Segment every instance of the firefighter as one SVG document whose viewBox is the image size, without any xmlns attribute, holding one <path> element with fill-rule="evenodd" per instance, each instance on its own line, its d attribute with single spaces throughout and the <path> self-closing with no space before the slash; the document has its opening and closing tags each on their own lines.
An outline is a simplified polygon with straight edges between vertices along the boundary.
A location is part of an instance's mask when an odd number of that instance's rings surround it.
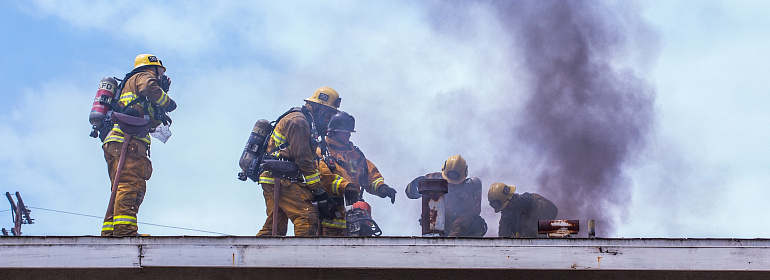
<svg viewBox="0 0 770 280">
<path fill-rule="evenodd" d="M 501 237 L 537 237 L 538 231 L 538 220 L 552 220 L 556 218 L 558 211 L 557 207 L 549 200 L 539 194 L 531 193 L 515 194 L 516 187 L 512 185 L 508 185 L 499 182 L 491 185 L 488 194 L 488 200 L 491 207 L 497 212 L 502 212 L 499 224 L 499 230 L 498 235 Z"/>
<path fill-rule="evenodd" d="M 150 120 L 150 128 L 154 129 L 162 123 L 168 123 L 170 120 L 164 112 L 172 112 L 176 107 L 176 102 L 169 97 L 168 93 L 171 80 L 165 75 L 166 68 L 156 56 L 149 54 L 141 54 L 135 58 L 133 70 L 127 74 L 123 81 L 123 88 L 119 95 L 118 108 L 122 113 L 136 117 L 142 117 Z M 101 236 L 136 236 L 138 228 L 137 223 L 137 213 L 146 193 L 146 181 L 152 176 L 152 166 L 149 156 L 150 145 L 151 141 L 148 134 L 141 137 L 131 137 L 127 153 L 124 157 L 124 163 L 117 187 L 112 213 L 107 214 L 103 223 Z M 117 169 L 124 140 L 124 135 L 118 124 L 114 124 L 111 130 L 104 140 L 103 144 L 104 156 L 108 166 L 110 181 L 114 183 L 114 179 Z"/>
<path fill-rule="evenodd" d="M 337 215 L 332 219 L 324 219 L 322 223 L 324 236 L 345 236 L 346 231 L 345 210 L 345 205 L 351 205 L 359 200 L 361 188 L 382 198 L 388 197 L 394 204 L 396 196 L 396 190 L 387 185 L 377 167 L 365 157 L 361 150 L 350 141 L 351 133 L 355 131 L 355 118 L 347 113 L 340 110 L 330 121 L 328 133 L 317 150 L 318 155 L 323 159 L 319 162 L 324 187 L 334 198 L 338 204 Z"/>
<path fill-rule="evenodd" d="M 260 174 L 259 182 L 262 186 L 266 205 L 267 218 L 264 225 L 257 235 L 261 236 L 272 235 L 273 219 L 278 219 L 278 235 L 286 235 L 287 229 L 287 218 L 291 220 L 294 225 L 294 236 L 316 236 L 318 228 L 319 211 L 324 218 L 332 215 L 327 207 L 320 207 L 317 211 L 312 202 L 322 202 L 329 205 L 334 205 L 334 201 L 328 193 L 321 187 L 321 179 L 316 159 L 317 137 L 326 132 L 328 123 L 339 107 L 341 100 L 338 93 L 330 87 L 320 87 L 305 101 L 305 105 L 295 110 L 293 109 L 278 121 L 267 145 L 267 156 L 296 163 L 302 175 L 295 180 L 280 178 L 280 182 L 276 182 L 271 172 L 267 171 Z M 278 213 L 273 213 L 273 206 L 274 200 L 273 193 L 276 183 L 281 187 Z"/>
<path fill-rule="evenodd" d="M 459 155 L 455 155 L 446 160 L 442 168 L 442 172 L 435 172 L 417 178 L 407 185 L 405 192 L 410 199 L 422 198 L 417 189 L 419 182 L 424 179 L 445 179 L 448 183 L 448 193 L 444 196 L 445 204 L 445 236 L 456 237 L 481 237 L 486 233 L 487 229 L 486 221 L 480 216 L 481 200 L 481 182 L 479 178 L 475 177 L 468 178 L 468 167 L 464 158 Z"/>
</svg>

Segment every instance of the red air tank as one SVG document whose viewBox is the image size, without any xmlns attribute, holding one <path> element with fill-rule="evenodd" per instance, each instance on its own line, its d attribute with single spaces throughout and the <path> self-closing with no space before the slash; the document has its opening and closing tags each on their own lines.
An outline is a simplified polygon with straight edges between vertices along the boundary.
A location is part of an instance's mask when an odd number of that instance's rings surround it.
<svg viewBox="0 0 770 280">
<path fill-rule="evenodd" d="M 110 104 L 115 95 L 118 85 L 117 80 L 112 77 L 104 77 L 100 82 L 89 116 L 89 120 L 94 130 L 92 133 L 92 137 L 97 137 L 93 134 L 102 126 L 102 121 L 106 116 L 107 112 L 112 109 Z"/>
</svg>

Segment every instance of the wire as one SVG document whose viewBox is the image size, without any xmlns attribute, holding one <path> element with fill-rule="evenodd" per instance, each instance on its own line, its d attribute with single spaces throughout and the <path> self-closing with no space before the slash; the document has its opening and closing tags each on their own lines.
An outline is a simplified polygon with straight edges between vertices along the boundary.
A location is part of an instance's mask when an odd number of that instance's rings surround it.
<svg viewBox="0 0 770 280">
<path fill-rule="evenodd" d="M 216 234 L 220 235 L 231 236 L 230 234 L 221 233 L 217 232 L 201 230 L 180 227 L 163 225 L 144 222 L 136 222 L 139 224 L 155 226 L 169 228 L 185 230 L 192 231 L 208 233 Z M 89 217 L 101 219 L 105 218 L 98 216 L 85 214 L 70 212 L 58 210 L 49 209 L 37 207 L 27 206 L 29 208 L 41 210 L 61 213 Z M 7 211 L 9 210 L 4 210 Z"/>
<path fill-rule="evenodd" d="M 49 211 L 62 213 L 76 215 L 89 217 L 98 218 L 104 218 L 97 216 L 84 214 L 69 212 L 64 211 L 56 210 L 41 208 L 38 207 L 26 206 L 33 209 L 35 209 Z"/>
<path fill-rule="evenodd" d="M 0 210 L 0 213 L 8 211 L 12 210 L 11 209 L 8 209 L 4 210 Z"/>
</svg>

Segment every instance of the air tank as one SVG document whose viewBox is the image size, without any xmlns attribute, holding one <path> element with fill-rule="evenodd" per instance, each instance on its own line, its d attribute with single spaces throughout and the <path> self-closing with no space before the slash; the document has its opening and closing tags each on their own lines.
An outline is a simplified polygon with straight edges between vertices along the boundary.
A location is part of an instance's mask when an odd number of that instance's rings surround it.
<svg viewBox="0 0 770 280">
<path fill-rule="evenodd" d="M 89 122 L 91 123 L 93 131 L 91 136 L 95 138 L 95 133 L 101 128 L 102 122 L 106 116 L 108 111 L 112 110 L 111 105 L 112 100 L 115 96 L 118 85 L 117 80 L 112 77 L 104 77 L 100 82 L 89 116 Z"/>
<path fill-rule="evenodd" d="M 256 182 L 259 174 L 255 174 L 258 170 L 265 152 L 266 139 L 272 130 L 272 126 L 268 120 L 264 119 L 261 119 L 256 122 L 248 139 L 245 147 L 239 161 L 239 164 L 242 171 L 238 176 L 240 180 L 244 181 L 249 178 Z"/>
</svg>

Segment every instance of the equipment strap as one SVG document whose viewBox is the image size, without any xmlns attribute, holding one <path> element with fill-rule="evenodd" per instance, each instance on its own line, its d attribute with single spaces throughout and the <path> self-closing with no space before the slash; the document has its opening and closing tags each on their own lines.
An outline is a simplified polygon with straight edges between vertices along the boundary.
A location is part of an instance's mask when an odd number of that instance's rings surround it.
<svg viewBox="0 0 770 280">
<path fill-rule="evenodd" d="M 293 112 L 301 112 L 306 118 L 311 128 L 311 140 L 316 133 L 316 130 L 313 119 L 305 107 L 293 107 L 281 115 L 276 120 L 271 122 L 271 126 L 272 128 L 270 133 L 265 138 L 265 142 L 262 144 L 266 147 L 270 138 L 274 134 L 275 128 L 278 122 L 282 119 L 289 114 Z M 275 147 L 270 151 L 265 154 L 270 155 L 276 152 L 276 151 L 285 149 L 288 147 L 288 143 L 283 143 Z"/>
<path fill-rule="evenodd" d="M 123 79 L 118 79 L 117 77 L 113 77 L 120 82 L 116 91 L 117 95 L 117 98 L 113 98 L 114 105 L 110 107 L 112 107 L 114 111 L 120 113 L 124 113 L 125 109 L 130 107 L 140 102 L 145 101 L 143 105 L 146 112 L 148 112 L 146 103 L 146 97 L 142 95 L 134 94 L 139 96 L 124 106 L 120 106 L 119 102 L 122 91 L 125 86 L 125 83 L 134 75 L 139 72 L 138 69 L 135 69 L 125 75 Z"/>
<path fill-rule="evenodd" d="M 136 94 L 138 97 L 130 102 L 124 106 L 119 106 L 119 99 L 126 82 L 133 76 L 141 71 L 143 67 L 139 67 L 126 74 L 123 79 L 114 78 L 120 82 L 117 91 L 118 98 L 113 98 L 113 106 L 111 106 L 115 112 L 124 113 L 125 109 L 130 107 L 142 101 L 142 106 L 145 112 L 145 114 L 150 115 L 149 106 L 153 107 L 155 113 L 153 116 L 155 119 L 161 121 L 164 125 L 168 125 L 172 122 L 170 118 L 163 109 L 157 104 L 148 104 L 149 100 L 145 96 Z"/>
<path fill-rule="evenodd" d="M 139 102 L 146 101 L 145 99 L 146 99 L 145 97 L 140 95 L 140 96 L 130 102 L 124 106 L 120 107 L 118 110 L 114 110 L 114 111 L 121 113 L 127 108 L 128 108 L 138 103 Z M 146 103 L 147 102 L 145 102 L 143 106 L 145 109 L 146 110 L 147 110 Z"/>
<path fill-rule="evenodd" d="M 322 155 L 320 159 L 324 161 L 331 172 L 335 174 L 337 166 L 336 160 L 337 161 L 330 153 L 328 148 L 328 144 L 326 141 L 326 136 L 324 136 L 319 143 L 319 147 L 321 148 L 321 153 Z"/>
<path fill-rule="evenodd" d="M 356 146 L 354 146 L 355 150 L 358 152 L 361 157 L 362 161 L 363 166 L 364 164 L 363 173 L 361 174 L 364 178 L 364 182 L 367 182 L 367 184 L 371 184 L 371 182 L 369 182 L 369 176 L 368 163 L 366 158 L 362 151 Z M 359 193 L 359 199 L 362 199 L 363 195 L 364 186 L 362 184 L 361 189 Z M 372 184 L 372 188 L 374 187 Z"/>
</svg>

